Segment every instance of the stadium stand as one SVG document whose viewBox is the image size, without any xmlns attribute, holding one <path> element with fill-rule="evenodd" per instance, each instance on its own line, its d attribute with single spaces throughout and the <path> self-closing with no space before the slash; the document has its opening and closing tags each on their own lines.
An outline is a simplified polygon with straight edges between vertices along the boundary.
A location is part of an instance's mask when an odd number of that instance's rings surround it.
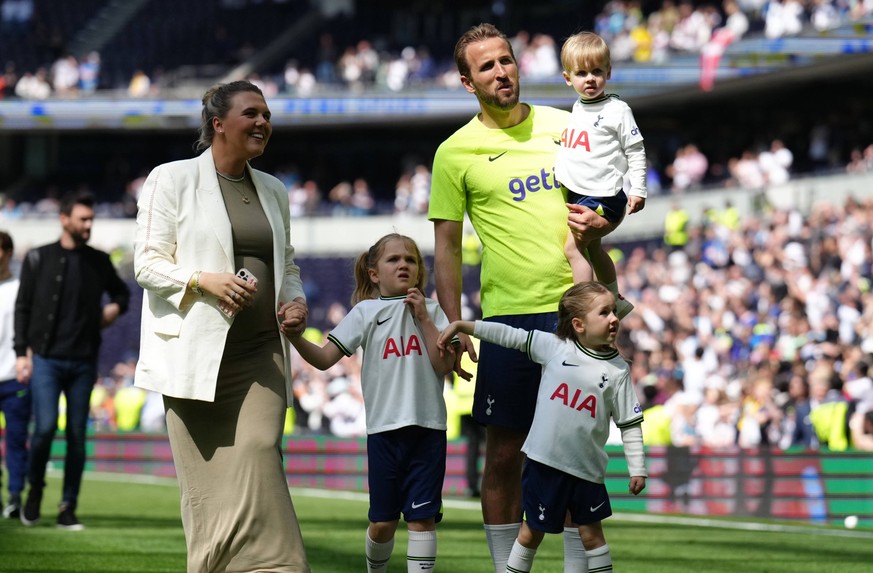
<svg viewBox="0 0 873 573">
<path fill-rule="evenodd" d="M 207 84 L 235 73 L 253 74 L 278 91 L 270 100 L 275 112 L 274 162 L 258 167 L 286 175 L 290 193 L 296 182 L 312 180 L 322 191 L 322 208 L 295 221 L 295 241 L 313 309 L 313 325 L 326 329 L 337 304 L 348 304 L 353 246 L 342 238 L 382 232 L 386 226 L 405 228 L 428 250 L 431 229 L 422 216 L 394 217 L 398 179 L 417 163 L 428 164 L 437 144 L 475 111 L 468 95 L 446 83 L 442 72 L 451 68 L 450 49 L 459 31 L 481 20 L 496 20 L 523 46 L 539 42 L 558 46 L 571 21 L 583 27 L 614 26 L 617 39 L 662 14 L 661 2 L 646 2 L 638 13 L 623 2 L 597 2 L 586 8 L 569 8 L 566 2 L 545 2 L 552 11 L 516 7 L 510 13 L 496 14 L 492 2 L 472 2 L 450 14 L 419 3 L 403 10 L 391 2 L 336 2 L 215 0 L 193 3 L 152 0 L 132 2 L 34 0 L 32 16 L 24 23 L 3 22 L 0 53 L 20 73 L 48 68 L 68 51 L 77 57 L 97 49 L 102 57 L 97 92 L 35 102 L 18 100 L 7 81 L 0 107 L 0 193 L 3 203 L 0 225 L 12 227 L 22 247 L 35 244 L 54 220 L 53 199 L 63 190 L 87 184 L 106 202 L 99 223 L 114 240 L 120 264 L 127 265 L 124 240 L 131 221 L 109 222 L 108 217 L 130 217 L 137 182 L 152 165 L 188 155 L 199 110 L 197 99 Z M 660 244 L 661 226 L 674 197 L 680 197 L 695 232 L 691 244 L 718 233 L 709 215 L 731 197 L 743 222 L 764 228 L 783 223 L 778 217 L 811 217 L 822 196 L 844 206 L 849 196 L 870 186 L 863 150 L 873 143 L 873 127 L 864 119 L 873 91 L 870 13 L 836 13 L 829 26 L 818 28 L 811 12 L 793 37 L 768 36 L 764 14 L 749 14 L 749 30 L 726 46 L 718 63 L 713 90 L 701 89 L 700 49 L 668 49 L 666 59 L 630 57 L 617 63 L 612 85 L 633 104 L 664 191 L 652 197 L 643 220 L 630 218 L 615 237 L 626 264 L 638 263 L 640 249 L 654 260 L 668 261 Z M 343 82 L 340 72 L 342 53 L 373 53 L 386 66 L 407 47 L 421 60 L 431 53 L 428 71 L 394 94 L 378 71 L 364 82 Z M 747 154 L 759 159 L 778 140 L 793 154 L 789 183 L 747 184 L 729 166 Z M 332 218 L 328 190 L 359 177 L 369 182 L 381 217 L 359 222 Z M 104 374 L 137 352 L 138 323 L 120 321 L 117 334 L 107 338 Z M 706 157 L 708 169 L 696 184 L 674 189 L 677 177 L 670 170 L 678 150 L 696 146 Z M 525 100 L 570 107 L 567 88 L 554 78 L 526 78 Z M 287 63 L 296 59 L 296 72 L 311 68 L 320 86 L 310 97 L 296 97 L 286 86 Z M 136 69 L 146 71 L 155 90 L 133 102 L 124 94 Z M 702 265 L 718 254 L 733 257 L 734 242 L 748 238 L 730 233 L 693 262 Z M 823 110 L 819 97 L 809 97 L 809 82 L 825 75 L 826 95 L 841 100 Z M 659 284 L 638 288 L 642 309 L 659 307 L 648 299 L 676 286 Z M 651 318 L 631 327 L 642 337 L 668 336 L 651 327 L 661 319 Z M 289 41 L 290 23 L 310 24 Z M 779 244 L 753 256 L 773 256 L 787 244 Z M 702 17 L 718 19 L 698 1 Z M 475 313 L 475 288 L 466 293 Z M 868 313 L 865 297 L 854 305 Z M 856 179 L 843 175 L 849 164 Z"/>
</svg>

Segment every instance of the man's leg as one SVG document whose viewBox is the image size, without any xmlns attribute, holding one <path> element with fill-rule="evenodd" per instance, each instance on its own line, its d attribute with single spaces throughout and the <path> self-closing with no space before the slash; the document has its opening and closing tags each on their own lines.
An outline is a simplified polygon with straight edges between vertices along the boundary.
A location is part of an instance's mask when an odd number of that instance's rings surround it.
<svg viewBox="0 0 873 573">
<path fill-rule="evenodd" d="M 486 429 L 473 419 L 471 415 L 465 415 L 461 417 L 461 434 L 466 438 L 465 465 L 465 475 L 467 483 L 468 494 L 474 497 L 480 497 L 479 462 L 482 437 Z"/>
<path fill-rule="evenodd" d="M 57 361 L 33 355 L 33 372 L 30 383 L 33 411 L 35 423 L 31 441 L 27 479 L 30 487 L 25 505 L 21 515 L 21 521 L 26 525 L 33 525 L 39 520 L 47 464 L 49 460 L 52 442 L 57 429 L 58 415 L 58 407 L 61 390 L 59 365 Z"/>
<path fill-rule="evenodd" d="M 7 505 L 3 509 L 3 516 L 7 518 L 19 518 L 22 501 L 21 496 L 24 486 L 27 473 L 27 448 L 28 426 L 31 415 L 31 395 L 29 385 L 24 385 L 13 379 L 2 384 L 2 409 L 6 422 L 5 438 L 6 454 L 6 463 L 8 470 L 8 487 L 10 498 Z"/>
<path fill-rule="evenodd" d="M 67 402 L 66 429 L 65 429 L 67 448 L 65 463 L 62 503 L 74 510 L 77 504 L 85 464 L 86 448 L 86 433 L 89 414 L 91 393 L 96 380 L 96 366 L 91 360 L 76 360 L 70 362 L 68 376 L 64 385 L 64 391 Z"/>
<path fill-rule="evenodd" d="M 520 451 L 526 436 L 526 432 L 489 425 L 486 430 L 486 449 L 482 480 L 482 513 L 495 571 L 499 573 L 505 572 L 506 564 L 521 525 L 522 515 L 521 480 L 524 454 Z"/>
</svg>

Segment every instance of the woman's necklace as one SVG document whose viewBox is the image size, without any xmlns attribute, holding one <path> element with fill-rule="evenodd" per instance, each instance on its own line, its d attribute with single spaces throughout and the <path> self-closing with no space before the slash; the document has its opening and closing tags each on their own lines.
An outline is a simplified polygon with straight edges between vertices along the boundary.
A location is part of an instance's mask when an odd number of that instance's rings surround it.
<svg viewBox="0 0 873 573">
<path fill-rule="evenodd" d="M 216 170 L 217 175 L 231 183 L 231 187 L 240 195 L 244 204 L 250 204 L 250 200 L 246 193 L 240 188 L 239 184 L 245 181 L 246 177 L 245 171 L 242 176 L 238 178 L 232 178 Z"/>
</svg>

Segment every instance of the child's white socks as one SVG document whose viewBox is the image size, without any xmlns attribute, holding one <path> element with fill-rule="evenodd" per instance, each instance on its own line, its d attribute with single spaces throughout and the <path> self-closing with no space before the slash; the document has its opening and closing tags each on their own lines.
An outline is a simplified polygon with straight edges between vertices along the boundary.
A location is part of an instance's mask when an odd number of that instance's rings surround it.
<svg viewBox="0 0 873 573">
<path fill-rule="evenodd" d="M 505 568 L 501 573 L 529 573 L 532 568 L 534 558 L 537 550 L 525 547 L 516 540 L 514 543 Z"/>
<path fill-rule="evenodd" d="M 365 550 L 367 565 L 367 569 L 368 573 L 384 573 L 387 569 L 387 564 L 394 547 L 394 538 L 387 542 L 383 543 L 378 543 L 372 540 L 367 533 Z"/>
<path fill-rule="evenodd" d="M 565 527 L 563 533 L 564 559 L 564 573 L 588 573 L 588 567 L 586 553 L 579 533 L 579 529 L 575 527 Z"/>
<path fill-rule="evenodd" d="M 423 571 L 433 571 L 436 558 L 437 546 L 436 530 L 428 531 L 409 531 L 408 533 L 408 538 L 407 561 L 408 573 L 413 573 Z"/>
</svg>

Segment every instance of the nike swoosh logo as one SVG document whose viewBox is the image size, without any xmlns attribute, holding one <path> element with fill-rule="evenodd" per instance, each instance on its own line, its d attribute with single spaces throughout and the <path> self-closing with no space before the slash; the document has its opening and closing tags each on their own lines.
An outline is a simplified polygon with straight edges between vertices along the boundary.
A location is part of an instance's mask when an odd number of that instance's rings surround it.
<svg viewBox="0 0 873 573">
<path fill-rule="evenodd" d="M 382 320 L 377 320 L 377 325 L 381 325 L 388 321 L 392 317 L 389 317 Z"/>
<path fill-rule="evenodd" d="M 507 151 L 505 151 L 495 156 L 489 156 L 488 159 L 492 162 L 504 155 Z"/>
<path fill-rule="evenodd" d="M 428 504 L 432 502 L 431 501 L 427 501 L 419 504 L 417 504 L 414 502 L 413 501 L 411 505 L 412 509 L 416 509 Z"/>
<path fill-rule="evenodd" d="M 561 145 L 561 140 L 559 139 L 553 139 L 553 142 L 557 145 Z"/>
<path fill-rule="evenodd" d="M 578 364 L 568 363 L 565 359 L 562 363 L 563 366 L 573 367 L 577 367 L 579 366 Z"/>
<path fill-rule="evenodd" d="M 593 512 L 597 511 L 597 510 L 605 504 L 605 501 L 604 501 L 599 504 L 600 505 L 590 507 L 590 511 Z"/>
</svg>

